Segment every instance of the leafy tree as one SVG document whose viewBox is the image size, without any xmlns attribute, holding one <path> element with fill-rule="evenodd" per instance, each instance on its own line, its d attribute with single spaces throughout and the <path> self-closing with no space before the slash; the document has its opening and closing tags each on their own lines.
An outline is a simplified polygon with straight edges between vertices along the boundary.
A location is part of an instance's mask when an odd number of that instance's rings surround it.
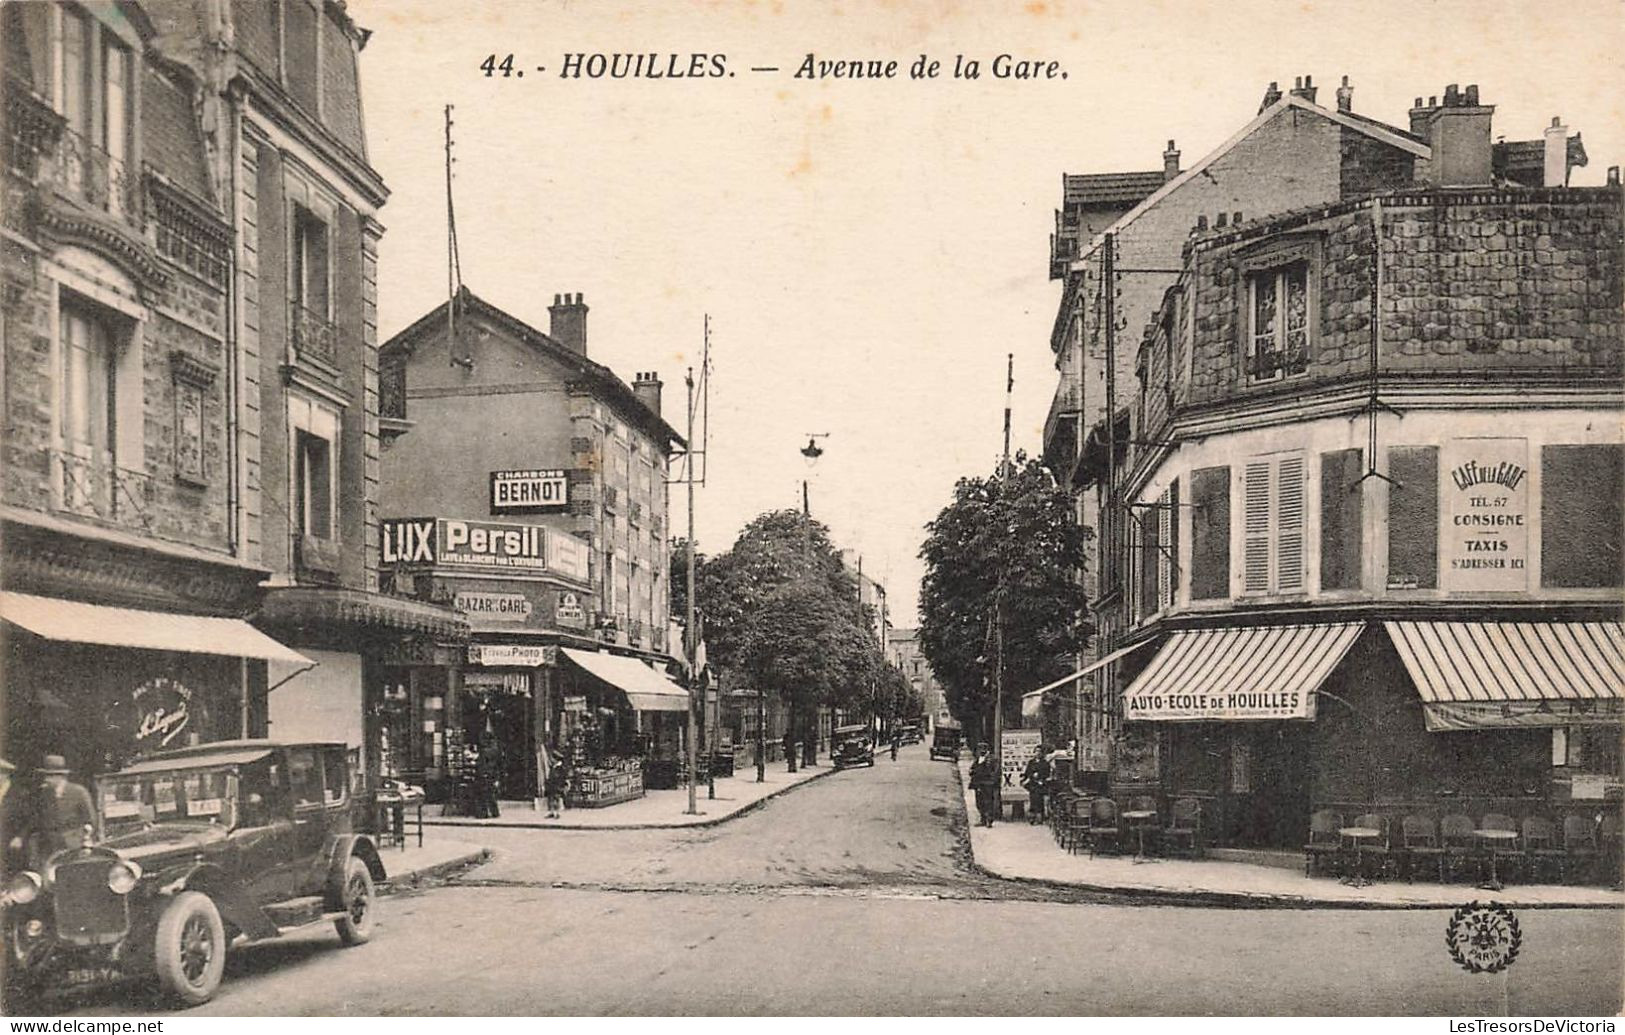
<svg viewBox="0 0 1625 1035">
<path fill-rule="evenodd" d="M 1084 618 L 1088 601 L 1075 575 L 1084 553 L 1084 532 L 1074 521 L 1070 499 L 1039 461 L 1019 453 L 1004 477 L 960 478 L 952 501 L 926 526 L 928 535 L 919 554 L 927 568 L 921 586 L 920 648 L 942 684 L 949 710 L 968 730 L 991 731 L 993 708 L 994 626 L 996 603 L 1002 596 L 1004 704 L 1007 725 L 1019 721 L 1021 693 L 1068 673 L 1073 656 L 1084 646 L 1091 629 Z"/>
<path fill-rule="evenodd" d="M 806 761 L 816 758 L 815 723 L 819 706 L 851 708 L 865 701 L 882 662 L 872 631 L 873 611 L 859 602 L 856 582 L 843 566 L 824 526 L 791 509 L 762 514 L 747 525 L 731 548 L 696 567 L 696 604 L 704 616 L 708 657 L 712 664 L 740 673 L 751 684 L 780 694 L 789 709 L 795 738 L 801 740 Z"/>
</svg>

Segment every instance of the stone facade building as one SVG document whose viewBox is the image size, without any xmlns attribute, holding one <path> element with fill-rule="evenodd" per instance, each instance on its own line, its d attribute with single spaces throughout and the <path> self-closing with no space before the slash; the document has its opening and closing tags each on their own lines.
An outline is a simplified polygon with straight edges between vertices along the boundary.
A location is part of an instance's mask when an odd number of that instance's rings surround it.
<svg viewBox="0 0 1625 1035">
<path fill-rule="evenodd" d="M 1095 489 L 1095 506 L 1122 501 L 1109 551 L 1120 558 L 1120 593 L 1101 604 L 1112 611 L 1105 699 L 1113 714 L 1109 786 L 1116 792 L 1201 799 L 1216 843 L 1268 848 L 1301 846 L 1311 811 L 1585 815 L 1622 794 L 1620 750 L 1625 641 L 1620 622 L 1625 444 L 1621 434 L 1625 208 L 1616 170 L 1605 188 L 1564 187 L 1575 153 L 1565 132 L 1550 137 L 1546 187 L 1495 178 L 1489 106 L 1452 87 L 1444 102 L 1411 113 L 1430 150 L 1414 184 L 1237 224 L 1196 226 L 1135 351 L 1116 464 L 1087 449 L 1080 477 Z"/>
<path fill-rule="evenodd" d="M 363 748 L 362 666 L 286 648 L 343 641 L 350 657 L 357 629 L 375 630 L 390 644 L 417 633 L 456 635 L 460 624 L 450 611 L 375 597 L 376 569 L 365 564 L 376 473 L 366 478 L 367 431 L 377 434 L 362 224 L 383 200 L 382 184 L 365 164 L 354 66 L 364 37 L 337 5 L 300 1 L 280 5 L 160 2 L 115 5 L 15 4 L 3 10 L 6 63 L 4 302 L 4 544 L 8 749 L 25 764 L 42 751 L 66 752 L 76 770 L 92 772 L 154 747 L 243 735 L 318 735 Z M 292 284 L 282 201 L 298 167 L 299 189 L 331 192 L 329 248 L 302 284 L 322 282 L 328 319 L 318 356 L 294 347 L 284 284 Z M 300 692 L 266 688 L 299 669 L 320 674 L 346 710 L 307 730 L 274 729 L 279 702 Z M 301 449 L 286 418 L 316 400 L 333 415 L 324 478 L 295 477 L 288 460 Z M 309 589 L 316 608 L 287 610 L 264 584 Z M 324 55 L 312 64 L 290 59 L 282 47 Z M 248 617 L 274 633 L 274 640 L 241 621 Z"/>
<path fill-rule="evenodd" d="M 555 297 L 546 334 L 463 288 L 452 313 L 442 304 L 390 339 L 383 348 L 386 435 L 382 511 L 397 536 L 425 535 L 436 540 L 426 552 L 404 545 L 426 539 L 385 538 L 382 556 L 395 591 L 453 604 L 472 622 L 473 636 L 462 692 L 450 699 L 447 723 L 471 739 L 496 742 L 509 770 L 504 785 L 518 790 L 536 785 L 539 749 L 572 750 L 572 741 L 600 756 L 650 757 L 652 786 L 674 780 L 687 708 L 686 695 L 644 698 L 584 667 L 611 652 L 664 666 L 682 651 L 670 634 L 668 483 L 671 457 L 684 441 L 661 416 L 661 380 L 653 373 L 639 374 L 630 386 L 587 355 L 587 306 L 579 294 Z M 518 539 L 514 556 L 481 555 L 444 537 L 454 527 Z"/>
</svg>

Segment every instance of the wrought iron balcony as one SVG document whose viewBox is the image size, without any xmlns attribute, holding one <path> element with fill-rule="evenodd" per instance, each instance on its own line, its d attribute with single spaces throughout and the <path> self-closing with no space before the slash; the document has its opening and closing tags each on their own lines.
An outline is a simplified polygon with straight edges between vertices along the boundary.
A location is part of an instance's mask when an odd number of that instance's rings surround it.
<svg viewBox="0 0 1625 1035">
<path fill-rule="evenodd" d="M 338 333 L 336 326 L 325 315 L 310 310 L 296 303 L 290 303 L 290 324 L 294 346 L 299 357 L 313 359 L 330 367 L 337 368 L 339 364 Z"/>
<path fill-rule="evenodd" d="M 57 143 L 51 178 L 58 190 L 83 202 L 93 208 L 140 226 L 142 221 L 139 178 L 124 160 L 117 158 L 74 131 L 64 129 Z"/>
<path fill-rule="evenodd" d="M 56 499 L 60 509 L 78 515 L 91 517 L 147 531 L 152 525 L 147 511 L 152 482 L 146 473 L 118 467 L 105 458 L 93 458 L 62 451 L 52 451 L 52 469 L 56 476 Z"/>
<path fill-rule="evenodd" d="M 53 155 L 65 127 L 65 119 L 53 110 L 48 102 L 33 91 L 29 84 L 17 76 L 7 75 L 5 85 L 6 121 L 5 131 L 6 169 L 32 182 L 38 181 L 42 165 L 41 158 Z"/>
</svg>

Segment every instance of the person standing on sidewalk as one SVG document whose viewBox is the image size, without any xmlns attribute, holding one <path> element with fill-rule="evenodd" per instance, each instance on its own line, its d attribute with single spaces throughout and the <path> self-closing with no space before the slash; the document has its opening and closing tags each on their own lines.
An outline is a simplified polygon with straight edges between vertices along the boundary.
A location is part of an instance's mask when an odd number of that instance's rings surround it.
<svg viewBox="0 0 1625 1035">
<path fill-rule="evenodd" d="M 1042 823 L 1044 818 L 1045 797 L 1051 776 L 1051 764 L 1049 760 L 1047 747 L 1041 745 L 1039 751 L 1026 763 L 1021 780 L 1029 795 L 1028 822 L 1032 824 Z"/>
<path fill-rule="evenodd" d="M 897 729 L 892 732 L 890 743 L 890 757 L 893 762 L 897 761 L 901 742 L 901 730 Z"/>
<path fill-rule="evenodd" d="M 544 791 L 547 801 L 547 809 L 546 818 L 561 818 L 568 778 L 564 761 L 560 759 L 549 768 L 544 783 Z"/>
<path fill-rule="evenodd" d="M 995 769 L 988 747 L 982 744 L 976 751 L 976 757 L 970 768 L 969 781 L 974 793 L 979 815 L 979 824 L 990 828 L 998 811 L 999 775 Z"/>
</svg>

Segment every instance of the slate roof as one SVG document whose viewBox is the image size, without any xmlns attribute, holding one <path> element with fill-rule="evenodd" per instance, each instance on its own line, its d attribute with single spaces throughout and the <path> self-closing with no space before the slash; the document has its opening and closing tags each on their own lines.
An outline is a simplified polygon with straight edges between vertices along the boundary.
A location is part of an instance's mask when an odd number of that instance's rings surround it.
<svg viewBox="0 0 1625 1035">
<path fill-rule="evenodd" d="M 1148 197 L 1163 185 L 1166 179 L 1162 170 L 1143 172 L 1084 174 L 1065 174 L 1063 204 L 1098 205 L 1134 205 Z"/>
</svg>

